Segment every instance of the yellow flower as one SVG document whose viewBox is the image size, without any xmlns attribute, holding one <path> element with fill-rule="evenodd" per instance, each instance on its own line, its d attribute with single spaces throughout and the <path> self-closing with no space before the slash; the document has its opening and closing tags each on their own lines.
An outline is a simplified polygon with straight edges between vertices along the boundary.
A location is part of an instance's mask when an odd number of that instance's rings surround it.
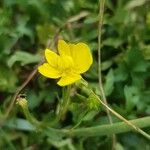
<svg viewBox="0 0 150 150">
<path fill-rule="evenodd" d="M 93 61 L 93 59 L 89 48 L 88 45 L 84 44 L 85 43 L 72 44 L 68 43 L 68 44 L 64 41 L 63 40 L 59 40 L 58 43 L 58 51 L 59 55 L 52 51 L 53 50 L 47 49 L 45 51 L 45 55 L 47 62 L 42 65 L 38 67 L 38 71 L 44 76 L 46 77 L 55 79 L 60 78 L 60 80 L 56 83 L 61 86 L 65 86 L 73 83 L 82 78 L 81 77 L 80 73 L 81 74 L 87 71 L 90 67 Z"/>
</svg>

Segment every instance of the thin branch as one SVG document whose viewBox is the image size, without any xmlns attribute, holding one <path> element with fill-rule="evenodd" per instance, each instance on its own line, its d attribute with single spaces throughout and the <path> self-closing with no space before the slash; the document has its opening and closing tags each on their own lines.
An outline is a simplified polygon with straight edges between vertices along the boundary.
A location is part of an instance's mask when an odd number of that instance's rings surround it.
<svg viewBox="0 0 150 150">
<path fill-rule="evenodd" d="M 133 129 L 147 138 L 150 139 L 150 135 L 149 135 L 145 132 L 139 128 L 135 125 L 130 122 L 125 118 L 118 113 L 102 101 L 99 96 L 95 94 L 93 90 L 90 88 L 89 87 L 86 81 L 83 80 L 79 82 L 77 84 L 76 82 L 76 87 L 85 93 L 86 95 L 91 96 L 92 96 L 93 100 L 96 101 L 97 101 L 103 106 L 107 109 L 115 116 L 119 119 L 123 121 L 125 123 L 132 129 Z M 113 124 L 110 125 L 113 126 Z M 150 126 L 150 123 L 149 124 Z"/>
<path fill-rule="evenodd" d="M 100 0 L 100 6 L 99 15 L 99 19 L 98 34 L 98 72 L 99 86 L 102 99 L 106 105 L 108 105 L 104 91 L 103 86 L 102 80 L 102 76 L 101 69 L 102 71 L 101 66 L 101 40 L 102 30 L 103 22 L 104 8 L 105 0 Z M 108 109 L 106 109 L 107 114 L 109 119 L 109 121 L 112 125 L 112 119 L 110 113 Z"/>
<path fill-rule="evenodd" d="M 107 109 L 118 118 L 124 122 L 129 126 L 131 127 L 136 131 L 141 134 L 145 137 L 150 140 L 150 135 L 145 132 L 141 129 L 126 119 L 118 113 L 112 109 L 106 104 L 92 91 L 91 91 L 103 106 Z"/>
<path fill-rule="evenodd" d="M 83 18 L 84 18 L 89 15 L 89 12 L 85 11 L 83 11 L 78 14 L 69 18 L 67 22 L 70 23 L 75 22 Z"/>
<path fill-rule="evenodd" d="M 105 105 L 108 105 L 108 102 L 107 102 L 103 87 L 102 79 L 101 66 L 101 46 L 102 32 L 103 20 L 104 12 L 105 0 L 100 0 L 99 3 L 99 17 L 98 32 L 98 71 L 99 87 L 101 96 L 103 101 Z M 110 113 L 109 109 L 106 109 L 106 111 L 110 124 L 113 124 L 112 118 Z M 116 139 L 115 134 L 113 134 L 112 141 L 112 148 L 113 150 L 116 142 Z"/>
<path fill-rule="evenodd" d="M 16 91 L 14 95 L 10 101 L 11 101 L 10 104 L 7 109 L 3 118 L 3 119 L 2 123 L 3 122 L 6 120 L 10 113 L 13 108 L 14 105 L 19 94 L 28 84 L 34 77 L 37 73 L 37 70 L 38 66 L 42 64 L 43 63 L 43 59 L 35 68 L 29 75 L 27 78 L 22 84 Z M 53 42 L 49 42 L 49 45 L 48 43 L 47 47 L 51 47 L 53 43 L 55 43 L 59 34 L 62 30 L 62 28 L 58 29 L 58 30 L 55 35 L 53 39 Z"/>
<path fill-rule="evenodd" d="M 13 97 L 12 96 L 11 102 L 6 111 L 4 116 L 4 120 L 7 119 L 7 118 L 9 115 L 12 109 L 19 94 L 31 80 L 36 74 L 37 72 L 37 68 L 35 69 L 30 73 L 28 77 L 23 83 L 17 90 Z"/>
</svg>

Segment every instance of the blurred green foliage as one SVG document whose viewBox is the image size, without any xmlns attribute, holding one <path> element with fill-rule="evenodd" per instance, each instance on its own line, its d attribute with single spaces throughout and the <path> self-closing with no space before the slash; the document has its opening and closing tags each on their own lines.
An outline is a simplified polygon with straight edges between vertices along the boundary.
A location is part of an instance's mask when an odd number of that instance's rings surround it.
<svg viewBox="0 0 150 150">
<path fill-rule="evenodd" d="M 67 41 L 74 42 L 82 41 L 88 43 L 93 53 L 94 63 L 90 70 L 83 76 L 94 90 L 99 94 L 98 89 L 97 62 L 97 44 L 98 8 L 98 1 L 94 0 L 5 0 L 1 0 L 0 3 L 0 117 L 2 117 L 10 104 L 10 99 L 17 89 L 28 76 L 34 68 L 42 59 L 42 55 L 44 50 L 53 39 L 58 30 L 62 27 L 62 31 L 58 38 L 62 38 Z M 117 112 L 129 119 L 147 116 L 150 114 L 150 41 L 150 4 L 149 0 L 106 0 L 104 20 L 104 24 L 102 32 L 102 70 L 104 87 L 108 102 Z M 72 149 L 86 150 L 111 149 L 111 141 L 109 137 L 83 138 L 79 138 L 67 139 L 63 141 L 58 140 L 56 144 L 55 138 L 48 137 L 43 133 L 30 132 L 31 127 L 19 111 L 18 107 L 14 106 L 13 110 L 9 117 L 7 126 L 0 129 L 0 149 L 5 150 L 21 149 L 28 150 L 44 150 L 59 149 L 63 150 Z M 55 81 L 50 80 L 37 75 L 22 92 L 26 94 L 29 101 L 29 108 L 34 115 L 40 120 L 51 122 L 55 116 L 56 107 L 61 95 L 61 89 L 56 85 Z M 79 95 L 73 99 L 66 117 L 56 128 L 73 127 L 81 121 L 80 127 L 90 126 L 107 123 L 107 117 L 105 112 L 101 107 L 99 111 L 93 110 L 88 112 L 86 106 L 80 103 Z M 116 150 L 130 149 L 141 150 L 146 150 L 150 149 L 149 142 L 139 135 L 131 133 L 117 135 L 117 139 Z M 77 15 L 80 19 L 67 23 L 68 19 L 72 18 Z M 89 14 L 82 18 L 79 16 L 83 11 Z M 11 124 L 18 121 L 18 130 Z M 115 117 L 113 121 L 117 121 Z"/>
</svg>

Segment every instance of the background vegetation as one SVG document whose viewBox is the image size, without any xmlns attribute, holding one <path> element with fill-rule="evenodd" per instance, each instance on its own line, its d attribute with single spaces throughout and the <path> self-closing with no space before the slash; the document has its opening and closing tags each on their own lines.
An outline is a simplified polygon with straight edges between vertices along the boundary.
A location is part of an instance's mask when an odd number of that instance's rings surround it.
<svg viewBox="0 0 150 150">
<path fill-rule="evenodd" d="M 1 0 L 0 3 L 0 117 L 2 122 L 10 104 L 11 98 L 16 91 L 29 76 L 39 62 L 41 62 L 44 50 L 47 47 L 55 48 L 58 37 L 70 42 L 77 42 L 81 41 L 86 43 L 90 46 L 94 59 L 94 63 L 90 70 L 83 77 L 88 81 L 91 87 L 99 94 L 97 68 L 97 57 L 98 17 L 99 5 L 97 0 Z M 147 0 L 107 0 L 105 7 L 104 24 L 102 32 L 102 72 L 105 92 L 108 102 L 113 109 L 128 119 L 139 118 L 150 115 L 150 25 L 150 2 Z M 31 126 L 22 114 L 18 106 L 14 105 L 7 119 L 0 129 L 0 149 L 5 150 L 19 149 L 30 150 L 72 149 L 74 148 L 79 149 L 93 150 L 102 149 L 111 149 L 111 137 L 104 136 L 75 138 L 64 140 L 56 140 L 44 133 L 38 132 L 33 132 Z M 37 119 L 47 122 L 52 122 L 55 114 L 58 102 L 61 97 L 61 88 L 57 86 L 55 81 L 48 79 L 36 74 L 33 78 L 23 90 L 22 93 L 26 94 L 28 101 L 30 110 Z M 106 112 L 101 106 L 99 111 L 95 110 L 88 111 L 81 103 L 77 102 L 76 96 L 70 106 L 66 118 L 58 123 L 54 128 L 70 128 L 82 121 L 79 127 L 88 127 L 108 123 Z M 125 149 L 146 150 L 150 149 L 149 141 L 140 135 L 132 132 L 117 134 L 116 150 L 120 150 Z M 146 128 L 145 131 L 150 133 L 150 128 Z M 114 116 L 113 118 L 114 122 L 119 121 Z"/>
</svg>

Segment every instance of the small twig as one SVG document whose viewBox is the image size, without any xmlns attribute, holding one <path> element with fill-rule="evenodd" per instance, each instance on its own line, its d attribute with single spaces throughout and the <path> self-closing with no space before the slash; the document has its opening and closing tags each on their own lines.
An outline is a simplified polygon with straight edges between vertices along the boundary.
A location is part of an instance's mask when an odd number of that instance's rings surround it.
<svg viewBox="0 0 150 150">
<path fill-rule="evenodd" d="M 87 16 L 88 14 L 89 16 L 89 12 L 85 11 L 83 11 L 78 14 L 74 16 L 72 16 L 68 19 L 67 20 L 57 31 L 53 39 L 53 42 L 54 40 L 52 47 L 54 45 L 56 45 L 58 40 L 58 37 L 61 31 L 66 27 L 68 27 L 68 24 L 71 25 L 71 23 L 75 22 Z M 48 41 L 47 46 L 48 48 L 52 46 L 49 44 L 52 44 L 50 43 L 52 42 Z"/>
<path fill-rule="evenodd" d="M 89 15 L 89 12 L 85 11 L 83 11 L 78 14 L 69 18 L 67 22 L 68 23 L 76 22 L 76 21 L 80 20 L 80 19 L 85 17 Z"/>
<path fill-rule="evenodd" d="M 4 118 L 4 120 L 7 119 L 7 118 L 9 115 L 14 105 L 18 95 L 19 95 L 19 94 L 31 80 L 36 74 L 37 72 L 37 68 L 35 68 L 29 75 L 28 77 L 23 83 L 17 90 L 13 97 L 12 96 L 11 102 L 5 113 Z"/>
<path fill-rule="evenodd" d="M 102 71 L 101 66 L 101 40 L 102 32 L 103 20 L 104 12 L 105 0 L 100 0 L 99 3 L 99 17 L 98 32 L 98 71 L 99 87 L 101 96 L 103 101 L 105 105 L 108 105 L 108 103 L 104 92 L 102 80 L 102 76 L 101 69 Z M 110 124 L 113 124 L 112 118 L 110 113 L 109 109 L 106 109 L 106 111 Z M 115 135 L 113 135 L 113 141 L 112 148 L 113 150 L 116 142 L 116 140 Z"/>
<path fill-rule="evenodd" d="M 60 33 L 63 29 L 65 26 L 65 25 L 61 27 L 56 31 L 56 32 L 54 36 L 52 41 L 54 42 L 50 42 L 50 41 L 49 39 L 46 47 L 48 48 L 53 47 L 54 47 L 54 44 L 55 46 L 58 40 L 58 37 Z"/>
<path fill-rule="evenodd" d="M 124 122 L 129 126 L 131 127 L 136 131 L 144 136 L 148 139 L 150 140 L 150 135 L 143 131 L 143 130 L 136 126 L 132 123 L 126 119 L 118 113 L 112 109 L 106 104 L 92 91 L 90 91 L 94 94 L 92 95 L 96 95 L 94 96 L 97 97 L 97 98 L 102 105 L 106 108 L 113 114 L 118 118 Z"/>
<path fill-rule="evenodd" d="M 103 20 L 104 8 L 105 0 L 100 0 L 100 6 L 99 15 L 99 19 L 98 34 L 98 72 L 99 86 L 102 99 L 106 105 L 108 105 L 104 91 L 103 86 L 102 80 L 102 76 L 101 69 L 102 71 L 101 66 L 101 40 L 102 30 Z M 109 120 L 109 121 L 112 125 L 112 119 L 110 115 L 110 113 L 108 109 L 106 109 Z"/>
<path fill-rule="evenodd" d="M 3 121 L 5 121 L 9 115 L 11 111 L 12 110 L 16 100 L 19 94 L 26 86 L 34 77 L 37 73 L 37 70 L 38 66 L 42 64 L 43 62 L 42 60 L 29 75 L 27 78 L 22 84 L 16 91 L 14 95 L 11 100 L 10 104 L 7 109 L 4 116 Z M 61 32 L 62 28 L 60 28 L 56 33 L 53 39 L 54 42 L 55 43 L 60 32 Z M 51 42 L 46 46 L 48 47 L 52 47 L 50 46 L 54 43 L 52 42 Z"/>
<path fill-rule="evenodd" d="M 125 123 L 132 129 L 133 129 L 147 138 L 150 139 L 150 135 L 149 135 L 142 130 L 140 128 L 133 124 L 129 121 L 114 110 L 111 108 L 106 104 L 105 103 L 104 101 L 100 99 L 98 95 L 96 95 L 94 91 L 90 88 L 89 88 L 88 84 L 85 80 L 81 80 L 81 81 L 76 83 L 76 87 L 79 89 L 81 89 L 81 91 L 85 93 L 88 97 L 91 96 L 92 96 L 92 99 L 98 102 L 102 105 L 107 109 L 114 115 L 119 119 L 123 121 Z M 113 124 L 110 125 L 113 126 Z"/>
</svg>

